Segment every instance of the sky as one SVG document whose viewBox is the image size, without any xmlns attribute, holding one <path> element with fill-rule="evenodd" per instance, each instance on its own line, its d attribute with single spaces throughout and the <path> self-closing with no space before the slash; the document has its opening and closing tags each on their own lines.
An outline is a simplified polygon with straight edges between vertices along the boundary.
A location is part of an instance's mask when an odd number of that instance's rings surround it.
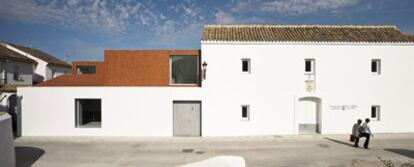
<svg viewBox="0 0 414 167">
<path fill-rule="evenodd" d="M 200 49 L 200 41 L 203 25 L 208 24 L 288 24 L 357 25 L 394 25 L 404 33 L 414 34 L 414 0 L 0 0 L 0 41 L 23 45 L 41 50 L 62 59 L 66 56 L 72 61 L 103 61 L 104 50 L 115 49 Z"/>
</svg>

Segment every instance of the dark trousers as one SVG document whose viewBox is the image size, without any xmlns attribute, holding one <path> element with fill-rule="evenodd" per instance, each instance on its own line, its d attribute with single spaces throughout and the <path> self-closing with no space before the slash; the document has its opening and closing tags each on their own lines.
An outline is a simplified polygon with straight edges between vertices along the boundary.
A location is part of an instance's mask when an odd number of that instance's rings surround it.
<svg viewBox="0 0 414 167">
<path fill-rule="evenodd" d="M 366 138 L 364 144 L 364 148 L 368 148 L 370 138 L 370 134 L 366 133 L 361 133 L 359 137 L 356 137 L 355 143 L 354 146 L 358 146 L 359 140 L 360 138 L 364 137 Z"/>
</svg>

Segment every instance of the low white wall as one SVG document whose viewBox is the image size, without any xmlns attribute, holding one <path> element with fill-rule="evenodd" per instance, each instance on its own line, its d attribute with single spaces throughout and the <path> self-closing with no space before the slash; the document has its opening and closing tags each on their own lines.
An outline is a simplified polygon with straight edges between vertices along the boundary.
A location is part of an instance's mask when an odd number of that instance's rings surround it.
<svg viewBox="0 0 414 167">
<path fill-rule="evenodd" d="M 254 99 L 236 94 L 231 99 L 224 95 L 220 96 L 212 96 L 212 92 L 207 92 L 201 88 L 131 87 L 28 87 L 19 89 L 19 96 L 23 96 L 21 103 L 22 111 L 22 136 L 172 136 L 173 128 L 173 101 L 202 101 L 202 136 L 224 136 L 257 135 L 298 134 L 297 124 L 299 119 L 295 117 L 297 101 L 301 96 L 286 95 L 280 94 L 272 98 L 268 98 L 273 92 L 264 93 L 250 94 Z M 350 133 L 352 126 L 356 119 L 368 117 L 372 101 L 368 97 L 342 98 L 326 95 L 318 95 L 321 99 L 322 117 L 322 134 L 343 133 Z M 385 98 L 385 102 L 381 101 L 381 121 L 372 121 L 371 125 L 374 133 L 414 132 L 414 126 L 410 120 L 413 115 L 410 109 L 409 103 L 399 100 L 396 95 Z M 75 128 L 75 98 L 102 98 L 102 128 Z M 240 104 L 250 104 L 250 121 L 241 120 L 241 113 Z M 332 109 L 333 104 L 355 104 L 357 108 L 342 110 Z M 273 102 L 276 98 L 278 103 Z"/>
<path fill-rule="evenodd" d="M 11 118 L 8 114 L 4 113 L 0 113 L 0 163 L 0 167 L 11 167 L 15 166 L 16 162 L 14 145 L 13 140 L 12 126 L 12 122 Z"/>
<path fill-rule="evenodd" d="M 80 135 L 89 136 L 172 136 L 173 129 L 172 124 L 173 109 L 172 104 L 173 100 L 195 100 L 200 99 L 196 94 L 202 94 L 200 88 L 177 88 L 173 89 L 169 88 L 109 87 L 69 87 L 65 88 L 53 87 L 35 87 L 31 88 L 19 88 L 18 92 L 23 98 L 21 102 L 22 116 L 22 136 L 46 136 L 50 135 L 65 136 L 76 136 Z M 102 101 L 102 123 L 101 128 L 75 128 L 75 98 L 100 98 Z"/>
</svg>

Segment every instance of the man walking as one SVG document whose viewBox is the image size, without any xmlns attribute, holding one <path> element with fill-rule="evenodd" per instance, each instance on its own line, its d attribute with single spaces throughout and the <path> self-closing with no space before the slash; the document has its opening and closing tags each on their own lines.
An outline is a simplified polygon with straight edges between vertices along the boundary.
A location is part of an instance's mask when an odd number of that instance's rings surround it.
<svg viewBox="0 0 414 167">
<path fill-rule="evenodd" d="M 358 145 L 360 134 L 362 120 L 360 118 L 359 120 L 358 118 L 357 123 L 354 124 L 352 130 L 352 135 L 354 136 L 355 140 L 354 147 L 358 147 Z"/>
<path fill-rule="evenodd" d="M 364 144 L 364 148 L 367 149 L 368 149 L 369 142 L 371 135 L 373 138 L 373 134 L 372 133 L 369 125 L 370 119 L 366 118 L 365 121 L 361 127 L 361 133 L 360 137 L 364 137 L 366 138 Z M 356 144 L 358 147 L 358 141 L 360 140 L 356 140 L 355 146 Z"/>
</svg>

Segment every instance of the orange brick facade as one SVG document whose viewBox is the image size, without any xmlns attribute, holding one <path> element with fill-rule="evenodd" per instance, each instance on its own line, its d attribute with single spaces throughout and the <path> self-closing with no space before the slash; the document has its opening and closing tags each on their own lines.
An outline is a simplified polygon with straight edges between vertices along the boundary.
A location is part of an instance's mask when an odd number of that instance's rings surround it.
<svg viewBox="0 0 414 167">
<path fill-rule="evenodd" d="M 103 62 L 79 62 L 77 61 L 72 63 L 72 75 L 67 75 L 51 80 L 37 84 L 36 86 L 170 86 L 170 55 L 195 55 L 199 57 L 199 75 L 200 73 L 200 50 L 105 50 L 104 54 L 105 56 Z M 77 66 L 88 65 L 96 66 L 96 74 L 83 74 L 77 75 L 76 72 Z M 201 86 L 200 84 L 195 86 Z"/>
</svg>

